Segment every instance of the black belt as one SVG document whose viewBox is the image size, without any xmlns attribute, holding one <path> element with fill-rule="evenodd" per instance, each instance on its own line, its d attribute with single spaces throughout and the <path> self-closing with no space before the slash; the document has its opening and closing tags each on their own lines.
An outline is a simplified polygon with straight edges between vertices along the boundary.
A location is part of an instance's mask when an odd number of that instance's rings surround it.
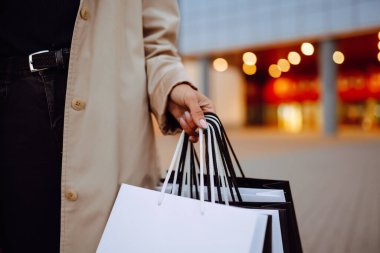
<svg viewBox="0 0 380 253">
<path fill-rule="evenodd" d="M 0 59 L 0 72 L 4 72 L 9 71 L 11 72 L 16 71 L 23 71 L 28 70 L 34 72 L 52 68 L 57 68 L 66 69 L 68 66 L 70 55 L 70 49 L 61 49 L 56 51 L 49 51 L 47 50 L 33 53 L 28 56 L 22 56 L 12 57 Z"/>
</svg>

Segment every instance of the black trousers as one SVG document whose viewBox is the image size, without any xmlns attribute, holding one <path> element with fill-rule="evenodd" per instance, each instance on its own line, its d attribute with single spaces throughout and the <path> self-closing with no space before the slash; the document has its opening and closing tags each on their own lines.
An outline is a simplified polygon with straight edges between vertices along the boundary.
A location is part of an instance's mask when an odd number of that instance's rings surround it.
<svg viewBox="0 0 380 253">
<path fill-rule="evenodd" d="M 33 73 L 27 71 L 16 73 L 0 73 L 0 246 L 4 253 L 22 253 L 26 252 L 51 253 L 59 252 L 60 230 L 61 169 L 62 155 L 63 120 L 67 75 L 67 70 L 46 70 Z"/>
</svg>

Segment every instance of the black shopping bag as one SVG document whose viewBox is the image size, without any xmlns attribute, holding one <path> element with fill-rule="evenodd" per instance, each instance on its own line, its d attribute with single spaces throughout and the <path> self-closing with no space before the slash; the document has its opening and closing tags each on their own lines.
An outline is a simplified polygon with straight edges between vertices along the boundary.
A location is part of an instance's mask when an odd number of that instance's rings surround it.
<svg viewBox="0 0 380 253">
<path fill-rule="evenodd" d="M 286 202 L 281 203 L 275 202 L 249 202 L 243 201 L 238 197 L 240 201 L 234 201 L 230 204 L 236 206 L 250 208 L 265 208 L 282 210 L 282 218 L 280 215 L 281 228 L 283 239 L 284 252 L 302 252 L 302 247 L 296 216 L 293 199 L 290 186 L 289 181 L 281 180 L 247 178 L 244 173 L 221 122 L 215 114 L 211 113 L 205 116 L 209 124 L 220 131 L 214 131 L 215 136 L 208 135 L 216 139 L 216 142 L 223 156 L 224 164 L 231 177 L 231 183 L 239 193 L 239 188 L 250 188 L 275 189 L 283 191 Z M 237 170 L 241 175 L 240 177 L 236 176 Z M 215 146 L 212 150 L 215 152 Z"/>
</svg>

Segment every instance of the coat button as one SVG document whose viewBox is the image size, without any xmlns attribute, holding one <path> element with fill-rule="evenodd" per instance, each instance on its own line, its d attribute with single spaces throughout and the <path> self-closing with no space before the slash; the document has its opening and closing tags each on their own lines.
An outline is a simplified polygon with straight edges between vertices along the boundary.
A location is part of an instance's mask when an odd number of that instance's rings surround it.
<svg viewBox="0 0 380 253">
<path fill-rule="evenodd" d="M 65 196 L 68 200 L 72 201 L 76 201 L 78 199 L 78 195 L 75 191 L 71 190 L 67 190 L 69 191 L 66 191 Z"/>
<path fill-rule="evenodd" d="M 82 9 L 80 11 L 80 17 L 84 20 L 88 20 L 90 15 L 89 16 L 89 11 L 86 7 L 82 7 Z"/>
<path fill-rule="evenodd" d="M 74 98 L 71 103 L 71 106 L 74 110 L 79 111 L 84 110 L 85 108 L 86 103 L 82 100 Z"/>
</svg>

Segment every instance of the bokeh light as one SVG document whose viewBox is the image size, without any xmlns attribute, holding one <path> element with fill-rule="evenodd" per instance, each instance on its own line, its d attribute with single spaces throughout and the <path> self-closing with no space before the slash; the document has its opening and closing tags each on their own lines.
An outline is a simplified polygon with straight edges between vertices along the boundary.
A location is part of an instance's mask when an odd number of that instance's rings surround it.
<svg viewBox="0 0 380 253">
<path fill-rule="evenodd" d="M 378 48 L 380 51 L 380 40 L 378 43 Z"/>
<path fill-rule="evenodd" d="M 256 73 L 257 69 L 256 65 L 247 65 L 245 62 L 242 67 L 244 73 L 248 75 L 254 75 Z"/>
<path fill-rule="evenodd" d="M 213 66 L 216 71 L 221 72 L 226 71 L 228 68 L 228 62 L 223 58 L 218 58 L 213 61 Z"/>
<path fill-rule="evenodd" d="M 380 51 L 377 55 L 377 58 L 380 63 Z"/>
<path fill-rule="evenodd" d="M 282 77 L 275 80 L 273 85 L 274 91 L 275 94 L 280 97 L 286 97 L 291 91 L 291 81 L 288 79 Z"/>
<path fill-rule="evenodd" d="M 380 32 L 378 32 L 378 38 L 380 41 Z"/>
<path fill-rule="evenodd" d="M 301 61 L 301 57 L 299 53 L 293 51 L 289 53 L 288 56 L 288 60 L 291 64 L 296 65 L 298 65 Z"/>
<path fill-rule="evenodd" d="M 303 44 L 302 42 L 301 49 L 302 53 L 305 55 L 309 56 L 313 54 L 314 52 L 314 47 L 311 43 L 305 42 Z"/>
<path fill-rule="evenodd" d="M 250 52 L 245 52 L 243 55 L 243 62 L 247 65 L 255 65 L 257 61 L 257 57 L 254 53 Z"/>
<path fill-rule="evenodd" d="M 271 64 L 273 65 L 270 65 L 268 71 L 271 77 L 276 78 L 280 77 L 281 75 L 281 70 L 279 66 L 275 64 Z"/>
<path fill-rule="evenodd" d="M 277 63 L 278 66 L 282 72 L 288 72 L 290 69 L 290 64 L 288 60 L 284 59 L 279 59 Z"/>
<path fill-rule="evenodd" d="M 345 58 L 343 53 L 339 51 L 335 51 L 333 55 L 333 61 L 337 64 L 342 64 L 344 62 Z"/>
</svg>

